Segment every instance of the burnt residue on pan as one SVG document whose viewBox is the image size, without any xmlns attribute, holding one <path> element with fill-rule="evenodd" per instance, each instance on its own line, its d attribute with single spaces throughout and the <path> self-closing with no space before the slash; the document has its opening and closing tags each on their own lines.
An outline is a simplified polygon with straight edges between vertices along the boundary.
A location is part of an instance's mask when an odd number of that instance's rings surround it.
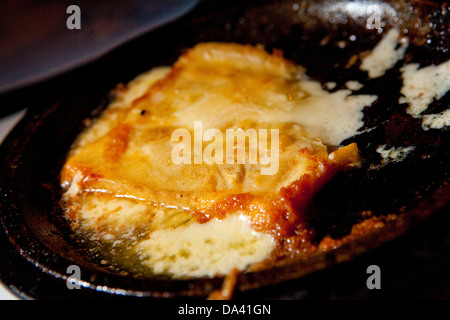
<svg viewBox="0 0 450 320">
<path fill-rule="evenodd" d="M 73 235 L 64 218 L 59 202 L 61 196 L 58 175 L 72 142 L 84 126 L 83 120 L 99 113 L 107 103 L 112 88 L 155 66 L 172 64 L 181 53 L 200 41 L 231 41 L 241 43 L 262 44 L 268 49 L 281 49 L 286 57 L 306 67 L 309 76 L 323 83 L 334 82 L 337 90 L 343 88 L 348 80 L 357 80 L 365 86 L 357 93 L 376 94 L 379 98 L 371 107 L 364 110 L 364 127 L 345 143 L 357 142 L 364 159 L 361 168 L 340 174 L 318 193 L 311 204 L 310 222 L 319 237 L 328 236 L 338 238 L 349 233 L 352 225 L 363 220 L 369 211 L 372 216 L 396 216 L 385 227 L 365 237 L 347 244 L 325 255 L 319 255 L 277 266 L 270 270 L 241 274 L 237 287 L 237 297 L 326 298 L 336 297 L 336 287 L 343 284 L 329 280 L 345 276 L 352 280 L 352 274 L 372 259 L 381 259 L 388 266 L 393 257 L 404 257 L 403 263 L 409 263 L 404 253 L 417 251 L 417 241 L 430 238 L 434 234 L 429 222 L 438 217 L 436 230 L 448 238 L 439 227 L 445 226 L 448 220 L 442 220 L 442 210 L 448 210 L 449 196 L 449 129 L 423 131 L 420 121 L 405 113 L 407 105 L 398 103 L 402 84 L 400 68 L 401 63 L 438 64 L 450 59 L 449 4 L 424 1 L 303 1 L 205 1 L 184 18 L 132 41 L 96 61 L 41 85 L 47 97 L 44 103 L 36 103 L 30 98 L 28 114 L 1 146 L 1 220 L 4 230 L 1 237 L 2 257 L 0 276 L 2 281 L 17 290 L 21 296 L 35 298 L 65 298 L 204 297 L 221 285 L 223 279 L 170 280 L 161 277 L 145 278 L 120 272 L 99 257 L 92 254 L 84 243 Z M 392 26 L 397 26 L 410 42 L 403 61 L 379 78 L 371 79 L 359 67 L 362 58 Z M 403 161 L 384 164 L 376 148 L 381 145 L 415 148 Z M 81 267 L 81 290 L 67 290 L 67 267 L 74 263 Z M 348 283 L 349 289 L 340 297 L 373 297 L 361 288 L 365 286 L 365 279 L 357 285 Z M 441 99 L 433 102 L 426 112 L 438 113 L 447 109 L 450 103 L 449 93 Z M 380 28 L 368 29 L 366 24 L 370 16 L 378 12 L 381 24 Z M 448 252 L 448 247 L 437 250 L 426 252 Z M 59 99 L 49 98 L 57 90 Z M 321 279 L 313 276 L 322 270 Z M 392 280 L 392 287 L 402 284 Z"/>
</svg>

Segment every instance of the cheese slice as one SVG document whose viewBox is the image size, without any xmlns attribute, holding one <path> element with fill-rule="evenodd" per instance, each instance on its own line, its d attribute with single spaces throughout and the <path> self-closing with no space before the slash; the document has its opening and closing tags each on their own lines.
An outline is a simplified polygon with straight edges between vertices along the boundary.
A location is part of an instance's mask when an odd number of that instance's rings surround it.
<svg viewBox="0 0 450 320">
<path fill-rule="evenodd" d="M 61 173 L 61 183 L 65 191 L 64 200 L 68 217 L 78 226 L 90 230 L 106 242 L 128 237 L 131 251 L 136 252 L 137 263 L 147 264 L 156 273 L 167 273 L 177 277 L 222 275 L 235 268 L 244 270 L 251 265 L 270 258 L 276 250 L 276 243 L 301 232 L 307 203 L 318 189 L 338 171 L 358 165 L 359 158 L 357 145 L 340 146 L 341 142 L 355 133 L 361 125 L 363 108 L 376 100 L 374 96 L 352 96 L 350 89 L 329 93 L 305 75 L 304 69 L 284 59 L 280 52 L 268 53 L 261 47 L 228 43 L 202 43 L 189 50 L 171 67 L 157 68 L 142 75 L 117 91 L 117 97 L 97 120 L 83 132 L 75 143 Z M 271 165 L 260 160 L 250 163 L 248 151 L 242 163 L 226 163 L 225 154 L 222 163 L 173 163 L 173 151 L 179 142 L 171 139 L 174 130 L 182 129 L 195 137 L 195 124 L 200 121 L 204 130 L 211 128 L 225 137 L 227 130 L 266 130 L 277 133 L 275 158 L 273 142 L 258 144 L 259 154 L 270 154 L 277 163 L 277 170 L 267 176 L 260 169 Z M 204 153 L 209 143 L 202 140 L 199 150 L 192 146 L 191 160 L 195 160 L 196 152 Z M 329 154 L 329 144 L 341 149 Z M 191 236 L 193 245 L 188 250 L 186 242 Z"/>
</svg>

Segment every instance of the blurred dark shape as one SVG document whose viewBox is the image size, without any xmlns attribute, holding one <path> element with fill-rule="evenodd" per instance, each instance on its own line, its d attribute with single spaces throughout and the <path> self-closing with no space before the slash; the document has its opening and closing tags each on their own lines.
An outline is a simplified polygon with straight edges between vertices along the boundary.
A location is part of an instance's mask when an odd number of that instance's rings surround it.
<svg viewBox="0 0 450 320">
<path fill-rule="evenodd" d="M 196 4 L 198 0 L 154 0 L 148 1 L 126 0 L 95 1 L 81 0 L 75 1 L 45 0 L 19 0 L 2 2 L 0 14 L 0 94 L 6 93 L 43 80 L 62 73 L 94 59 L 115 47 L 129 40 L 175 19 L 187 12 Z M 66 12 L 69 5 L 77 5 L 81 12 L 81 29 L 69 30 L 65 23 L 72 14 Z M 1 104 L 0 109 L 7 108 Z"/>
</svg>

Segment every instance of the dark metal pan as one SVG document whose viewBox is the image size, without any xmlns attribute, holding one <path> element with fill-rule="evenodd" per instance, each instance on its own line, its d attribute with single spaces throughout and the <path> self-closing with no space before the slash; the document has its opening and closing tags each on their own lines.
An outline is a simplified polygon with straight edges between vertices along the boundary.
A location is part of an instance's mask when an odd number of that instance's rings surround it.
<svg viewBox="0 0 450 320">
<path fill-rule="evenodd" d="M 231 41 L 241 43 L 262 44 L 269 50 L 275 48 L 283 50 L 286 57 L 306 67 L 310 76 L 323 83 L 336 82 L 336 89 L 343 88 L 347 80 L 357 80 L 364 84 L 364 93 L 376 93 L 380 98 L 364 112 L 365 125 L 357 136 L 347 140 L 357 142 L 364 159 L 362 168 L 339 175 L 323 188 L 313 201 L 311 221 L 320 236 L 341 237 L 349 233 L 351 226 L 362 219 L 362 212 L 370 210 L 376 215 L 394 214 L 396 219 L 366 236 L 329 252 L 298 260 L 263 271 L 241 274 L 234 297 L 312 298 L 449 297 L 450 289 L 448 273 L 450 245 L 448 207 L 450 198 L 449 175 L 449 129 L 422 131 L 419 122 L 405 113 L 406 106 L 398 103 L 401 78 L 398 65 L 378 79 L 370 79 L 358 67 L 358 60 L 352 65 L 347 64 L 351 56 L 373 48 L 387 30 L 395 25 L 407 32 L 411 41 L 404 60 L 425 65 L 449 60 L 450 33 L 448 4 L 424 1 L 302 1 L 205 1 L 185 17 L 132 41 L 91 63 L 42 84 L 39 99 L 28 97 L 29 112 L 1 146 L 1 197 L 0 276 L 2 281 L 22 297 L 39 299 L 205 297 L 222 283 L 223 278 L 183 280 L 172 280 L 161 277 L 150 278 L 118 272 L 100 257 L 91 254 L 87 246 L 73 234 L 63 216 L 59 201 L 61 194 L 58 176 L 71 144 L 83 127 L 84 119 L 97 115 L 108 102 L 110 89 L 155 66 L 172 64 L 186 49 L 201 41 Z M 403 161 L 380 166 L 380 158 L 374 147 L 384 144 L 398 146 L 415 146 L 414 151 Z M 378 264 L 383 271 L 384 290 L 372 291 L 366 288 L 366 269 L 371 264 Z M 69 290 L 65 283 L 71 274 L 67 269 L 72 263 L 81 267 L 80 290 Z M 430 112 L 441 112 L 449 107 L 450 98 L 448 94 L 428 108 Z M 382 25 L 374 29 L 366 27 L 375 5 Z"/>
</svg>

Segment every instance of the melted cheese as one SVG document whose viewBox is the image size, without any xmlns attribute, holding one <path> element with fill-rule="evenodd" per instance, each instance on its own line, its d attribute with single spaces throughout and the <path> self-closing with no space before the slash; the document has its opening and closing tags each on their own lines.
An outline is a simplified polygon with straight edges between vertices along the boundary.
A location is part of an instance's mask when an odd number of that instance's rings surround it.
<svg viewBox="0 0 450 320">
<path fill-rule="evenodd" d="M 361 70 L 367 71 L 370 78 L 377 78 L 383 76 L 386 72 L 388 70 L 394 67 L 398 61 L 402 60 L 409 44 L 409 41 L 405 38 L 400 38 L 400 32 L 398 28 L 391 28 L 382 39 L 368 55 L 364 57 L 360 66 Z"/>
<path fill-rule="evenodd" d="M 436 114 L 423 114 L 432 102 L 441 99 L 450 89 L 450 62 L 446 61 L 438 65 L 421 66 L 416 63 L 402 65 L 401 70 L 403 81 L 403 85 L 400 91 L 402 95 L 398 102 L 408 104 L 407 113 L 413 117 L 422 119 L 422 127 L 424 130 L 435 129 L 441 129 L 450 125 L 450 113 L 448 109 Z M 392 28 L 384 35 L 382 39 L 367 56 L 363 58 L 360 66 L 361 70 L 367 71 L 370 78 L 377 78 L 382 76 L 404 58 L 404 55 L 409 44 L 409 39 L 400 37 L 400 32 L 398 28 Z"/>
<path fill-rule="evenodd" d="M 267 234 L 254 231 L 245 215 L 231 215 L 223 219 L 213 219 L 203 224 L 194 223 L 174 229 L 167 229 L 155 231 L 145 240 L 139 243 L 136 249 L 140 254 L 142 262 L 152 267 L 156 274 L 170 274 L 180 277 L 192 276 L 190 277 L 213 276 L 220 274 L 227 274 L 234 269 L 244 270 L 247 266 L 261 261 L 268 257 L 275 247 L 275 243 L 272 237 Z"/>
<path fill-rule="evenodd" d="M 423 121 L 422 122 L 422 126 L 425 130 L 432 129 L 442 129 L 442 128 L 450 126 L 450 109 L 448 109 L 440 113 L 423 115 L 422 117 Z"/>
<path fill-rule="evenodd" d="M 133 243 L 141 258 L 141 262 L 149 265 L 155 273 L 167 272 L 175 276 L 198 276 L 220 274 L 235 267 L 243 270 L 249 265 L 269 258 L 274 241 L 288 235 L 302 219 L 303 207 L 318 188 L 337 171 L 357 165 L 359 159 L 356 144 L 345 146 L 329 155 L 327 145 L 338 146 L 346 139 L 354 135 L 362 125 L 362 109 L 372 103 L 377 97 L 366 95 L 352 95 L 351 90 L 341 90 L 331 93 L 324 90 L 321 84 L 305 77 L 304 69 L 289 62 L 276 53 L 271 55 L 261 48 L 234 44 L 205 43 L 196 46 L 185 54 L 171 67 L 158 68 L 142 75 L 118 91 L 117 97 L 98 119 L 79 136 L 62 171 L 62 186 L 67 190 L 64 197 L 69 218 L 79 223 L 83 228 L 91 230 L 104 241 L 114 241 L 126 235 Z M 171 153 L 176 143 L 170 139 L 174 130 L 181 128 L 193 133 L 195 121 L 200 120 L 205 128 L 214 128 L 223 133 L 228 129 L 274 129 L 279 131 L 279 169 L 274 175 L 261 175 L 263 163 L 225 164 L 173 164 Z M 186 248 L 186 239 L 191 239 L 195 245 Z M 271 152 L 269 145 L 260 146 L 266 152 Z"/>
<path fill-rule="evenodd" d="M 417 64 L 409 64 L 402 67 L 403 85 L 401 90 L 402 96 L 398 102 L 408 104 L 407 113 L 416 118 L 422 118 L 422 126 L 424 130 L 433 129 L 439 129 L 450 125 L 450 114 L 448 110 L 442 112 L 437 114 L 423 114 L 428 108 L 431 103 L 440 99 L 450 90 L 450 62 L 447 61 L 438 65 L 430 65 L 422 68 Z"/>
<path fill-rule="evenodd" d="M 381 145 L 375 150 L 381 155 L 382 159 L 382 164 L 385 164 L 389 162 L 397 162 L 401 161 L 415 148 L 414 146 L 404 147 L 393 147 L 387 148 L 387 145 Z"/>
</svg>

